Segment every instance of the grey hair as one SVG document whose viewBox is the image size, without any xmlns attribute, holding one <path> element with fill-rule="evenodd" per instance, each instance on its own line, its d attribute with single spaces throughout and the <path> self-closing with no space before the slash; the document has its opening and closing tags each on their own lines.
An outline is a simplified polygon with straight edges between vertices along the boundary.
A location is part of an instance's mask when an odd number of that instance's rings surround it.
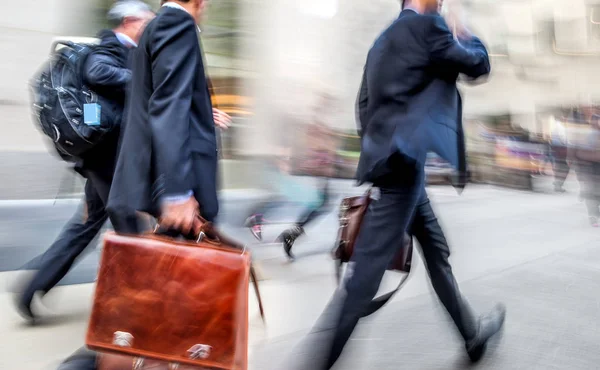
<svg viewBox="0 0 600 370">
<path fill-rule="evenodd" d="M 119 0 L 112 6 L 107 15 L 109 21 L 116 26 L 122 24 L 125 18 L 130 17 L 140 17 L 144 15 L 144 13 L 150 12 L 152 11 L 149 5 L 142 1 L 138 0 Z"/>
</svg>

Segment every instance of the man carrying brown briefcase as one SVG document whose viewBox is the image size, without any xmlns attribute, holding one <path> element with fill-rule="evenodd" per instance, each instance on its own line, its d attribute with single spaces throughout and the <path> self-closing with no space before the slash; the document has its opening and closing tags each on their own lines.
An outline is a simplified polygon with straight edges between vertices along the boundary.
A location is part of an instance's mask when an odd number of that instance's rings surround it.
<svg viewBox="0 0 600 370">
<path fill-rule="evenodd" d="M 112 217 L 118 218 L 136 211 L 148 213 L 158 218 L 162 227 L 178 231 L 185 235 L 193 234 L 198 225 L 196 221 L 200 213 L 206 221 L 214 222 L 218 213 L 217 186 L 217 164 L 218 156 L 216 132 L 212 106 L 197 25 L 204 11 L 206 0 L 163 0 L 161 9 L 154 20 L 147 27 L 140 40 L 139 47 L 132 55 L 132 92 L 129 102 L 125 129 L 122 135 L 120 152 L 107 208 Z"/>
<path fill-rule="evenodd" d="M 128 114 L 122 130 L 119 155 L 107 207 L 111 220 L 130 217 L 140 211 L 157 217 L 162 228 L 185 236 L 197 235 L 202 224 L 199 220 L 200 215 L 208 221 L 214 222 L 218 213 L 217 184 L 217 165 L 218 155 L 214 114 L 198 36 L 199 30 L 197 25 L 205 9 L 206 0 L 163 0 L 161 9 L 154 20 L 148 25 L 140 40 L 138 49 L 131 55 L 132 72 L 131 89 L 132 93 L 128 101 Z M 60 369 L 97 369 L 97 354 L 81 349 L 61 365 Z M 122 230 L 115 228 L 118 233 L 137 234 L 143 230 Z"/>
</svg>

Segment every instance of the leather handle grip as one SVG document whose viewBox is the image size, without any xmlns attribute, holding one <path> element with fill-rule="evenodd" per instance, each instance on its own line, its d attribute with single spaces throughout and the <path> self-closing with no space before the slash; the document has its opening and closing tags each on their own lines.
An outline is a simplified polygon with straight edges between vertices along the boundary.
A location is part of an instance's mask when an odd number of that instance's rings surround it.
<svg viewBox="0 0 600 370">
<path fill-rule="evenodd" d="M 208 242 L 212 244 L 221 245 L 221 236 L 219 232 L 215 229 L 212 223 L 207 221 L 200 216 L 196 216 L 200 225 L 197 229 L 199 230 L 198 234 L 193 237 L 194 241 L 195 239 L 197 244 L 203 241 Z M 154 228 L 151 234 L 156 235 L 161 235 L 161 227 L 159 223 L 157 223 Z"/>
</svg>

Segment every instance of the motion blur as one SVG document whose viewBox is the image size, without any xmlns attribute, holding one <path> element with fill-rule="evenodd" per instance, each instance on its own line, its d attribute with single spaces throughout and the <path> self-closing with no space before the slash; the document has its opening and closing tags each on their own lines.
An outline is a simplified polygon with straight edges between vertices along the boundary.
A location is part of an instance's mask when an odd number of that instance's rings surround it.
<svg viewBox="0 0 600 370">
<path fill-rule="evenodd" d="M 102 254 L 102 233 L 111 230 L 137 236 L 165 230 L 161 236 L 195 241 L 211 234 L 195 222 L 200 218 L 243 245 L 245 253 L 251 253 L 264 298 L 267 327 L 261 322 L 258 306 L 250 294 L 248 349 L 250 369 L 464 369 L 471 360 L 486 368 L 593 369 L 599 364 L 596 291 L 600 288 L 600 77 L 600 3 L 590 0 L 503 1 L 499 0 L 279 0 L 270 2 L 230 0 L 100 0 L 45 2 L 24 1 L 2 3 L 2 81 L 0 85 L 0 109 L 2 113 L 0 207 L 0 325 L 7 334 L 0 342 L 0 369 L 96 369 L 97 352 L 86 349 L 82 335 L 87 327 Z M 415 239 L 409 279 L 380 311 L 363 319 L 373 296 L 394 292 L 402 273 L 389 266 L 405 232 Z M 334 258 L 350 215 L 366 204 L 353 258 L 339 287 L 334 273 L 342 263 Z M 369 203 L 350 204 L 345 201 L 368 194 Z"/>
</svg>

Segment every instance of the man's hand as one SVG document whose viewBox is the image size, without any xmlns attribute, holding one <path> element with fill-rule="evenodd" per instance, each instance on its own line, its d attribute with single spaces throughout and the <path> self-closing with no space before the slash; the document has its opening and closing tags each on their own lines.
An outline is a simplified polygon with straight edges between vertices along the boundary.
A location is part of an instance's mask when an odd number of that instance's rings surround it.
<svg viewBox="0 0 600 370">
<path fill-rule="evenodd" d="M 188 235 L 193 232 L 196 233 L 198 228 L 201 226 L 198 218 L 199 214 L 199 205 L 194 196 L 192 196 L 183 202 L 179 201 L 167 201 L 163 202 L 159 222 L 161 228 L 180 231 L 183 235 Z"/>
<path fill-rule="evenodd" d="M 230 126 L 232 122 L 232 120 L 230 116 L 226 113 L 216 108 L 213 108 L 213 116 L 215 124 L 217 127 L 223 130 L 227 130 Z"/>
<path fill-rule="evenodd" d="M 463 8 L 461 2 L 456 0 L 454 1 L 446 3 L 446 10 L 443 15 L 450 30 L 457 39 L 462 40 L 469 40 L 472 36 L 471 32 L 466 28 L 462 20 Z"/>
<path fill-rule="evenodd" d="M 453 15 L 449 14 L 444 16 L 450 30 L 457 40 L 467 40 L 471 39 L 472 35 L 470 31 L 463 25 L 459 18 Z"/>
</svg>

